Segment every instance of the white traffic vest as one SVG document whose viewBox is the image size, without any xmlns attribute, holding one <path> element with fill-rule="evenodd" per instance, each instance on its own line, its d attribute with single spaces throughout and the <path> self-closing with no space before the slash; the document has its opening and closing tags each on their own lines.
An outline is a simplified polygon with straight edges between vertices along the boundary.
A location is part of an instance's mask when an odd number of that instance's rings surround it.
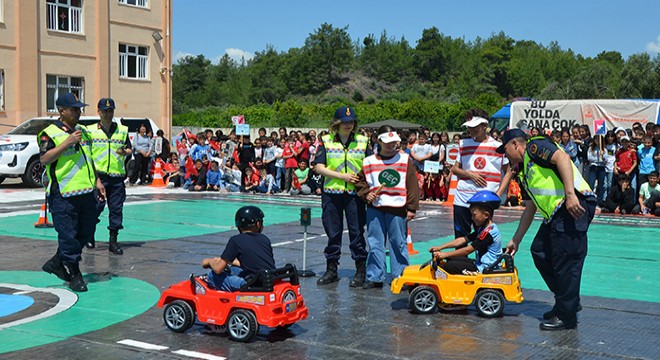
<svg viewBox="0 0 660 360">
<path fill-rule="evenodd" d="M 458 160 L 463 170 L 474 172 L 479 174 L 486 180 L 487 184 L 486 188 L 477 187 L 472 180 L 465 178 L 458 178 L 456 193 L 454 201 L 454 205 L 465 207 L 469 207 L 467 202 L 477 191 L 484 190 L 488 190 L 496 192 L 501 182 L 502 176 L 502 167 L 508 163 L 507 159 L 503 154 L 499 154 L 495 151 L 502 143 L 489 136 L 485 142 L 476 142 L 473 138 L 461 140 Z"/>
<path fill-rule="evenodd" d="M 404 153 L 398 152 L 392 159 L 383 160 L 377 155 L 371 155 L 363 160 L 363 170 L 367 182 L 371 191 L 375 191 L 379 189 L 381 185 L 378 179 L 382 170 L 387 169 L 391 169 L 395 170 L 399 173 L 400 177 L 399 183 L 391 187 L 384 187 L 380 190 L 379 195 L 371 204 L 375 207 L 405 207 L 407 200 L 406 181 L 406 177 L 408 166 L 409 156 Z"/>
</svg>

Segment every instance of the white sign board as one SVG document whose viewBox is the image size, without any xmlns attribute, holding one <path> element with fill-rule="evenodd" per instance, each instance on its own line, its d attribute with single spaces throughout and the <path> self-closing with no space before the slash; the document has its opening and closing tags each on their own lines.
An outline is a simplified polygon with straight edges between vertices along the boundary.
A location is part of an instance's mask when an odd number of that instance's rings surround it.
<svg viewBox="0 0 660 360">
<path fill-rule="evenodd" d="M 423 171 L 426 173 L 439 173 L 442 168 L 442 166 L 439 161 L 431 161 L 428 160 L 424 161 L 424 167 Z"/>
<path fill-rule="evenodd" d="M 517 101 L 512 103 L 511 108 L 510 128 L 518 128 L 524 130 L 539 127 L 547 131 L 558 130 L 565 128 L 570 128 L 575 125 L 588 125 L 592 130 L 594 127 L 594 121 L 605 120 L 606 128 L 611 129 L 618 127 L 631 128 L 633 123 L 639 122 L 643 125 L 648 122 L 657 123 L 660 102 L 644 100 L 553 100 L 551 101 Z"/>
<path fill-rule="evenodd" d="M 459 145 L 457 144 L 447 144 L 446 147 L 446 162 L 451 165 L 455 164 L 457 160 L 459 153 Z"/>
<path fill-rule="evenodd" d="M 245 135 L 249 136 L 250 134 L 250 129 L 249 124 L 240 124 L 236 125 L 236 135 L 241 136 L 241 135 Z"/>
<path fill-rule="evenodd" d="M 156 154 L 160 155 L 162 152 L 163 143 L 163 139 L 160 137 L 156 137 L 154 140 L 154 149 Z"/>
</svg>

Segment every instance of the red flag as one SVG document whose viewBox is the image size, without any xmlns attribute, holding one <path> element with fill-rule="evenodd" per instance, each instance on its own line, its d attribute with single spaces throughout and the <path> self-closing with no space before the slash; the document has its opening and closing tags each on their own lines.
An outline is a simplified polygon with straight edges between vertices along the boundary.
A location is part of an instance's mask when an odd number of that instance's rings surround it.
<svg viewBox="0 0 660 360">
<path fill-rule="evenodd" d="M 182 142 L 178 140 L 176 142 L 176 147 L 177 151 L 180 155 L 184 155 L 188 153 L 188 150 L 185 144 Z"/>
<path fill-rule="evenodd" d="M 185 166 L 186 172 L 185 178 L 187 179 L 192 175 L 198 175 L 198 172 L 194 165 L 194 163 L 191 157 L 189 155 L 186 160 Z"/>
<path fill-rule="evenodd" d="M 220 149 L 220 143 L 217 141 L 210 140 L 209 143 L 209 144 L 214 150 L 219 151 Z"/>
<path fill-rule="evenodd" d="M 234 153 L 233 151 L 232 157 L 235 163 L 238 164 L 240 163 L 240 159 L 239 158 L 237 149 L 234 149 Z"/>
<path fill-rule="evenodd" d="M 301 190 L 301 186 L 299 182 L 298 177 L 294 174 L 292 178 L 292 187 L 298 190 Z"/>
<path fill-rule="evenodd" d="M 188 139 L 192 138 L 196 139 L 196 137 L 193 133 L 186 129 L 183 130 L 185 138 Z"/>
<path fill-rule="evenodd" d="M 237 115 L 231 117 L 232 122 L 234 125 L 243 124 L 245 123 L 244 119 L 244 115 Z"/>
<path fill-rule="evenodd" d="M 177 171 L 176 167 L 171 163 L 166 163 L 163 167 L 163 169 L 165 172 L 172 173 Z"/>
</svg>

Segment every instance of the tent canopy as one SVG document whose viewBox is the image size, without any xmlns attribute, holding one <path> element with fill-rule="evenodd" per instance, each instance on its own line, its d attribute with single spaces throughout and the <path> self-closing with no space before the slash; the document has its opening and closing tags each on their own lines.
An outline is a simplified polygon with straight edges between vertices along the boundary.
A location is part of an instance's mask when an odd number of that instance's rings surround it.
<svg viewBox="0 0 660 360">
<path fill-rule="evenodd" d="M 388 125 L 397 130 L 418 130 L 422 125 L 402 121 L 398 120 L 391 119 L 365 124 L 359 124 L 359 128 L 370 129 L 377 129 L 384 125 Z"/>
<path fill-rule="evenodd" d="M 509 119 L 510 117 L 510 111 L 511 103 L 508 103 L 503 107 L 492 115 L 490 119 L 497 119 L 502 118 Z"/>
</svg>

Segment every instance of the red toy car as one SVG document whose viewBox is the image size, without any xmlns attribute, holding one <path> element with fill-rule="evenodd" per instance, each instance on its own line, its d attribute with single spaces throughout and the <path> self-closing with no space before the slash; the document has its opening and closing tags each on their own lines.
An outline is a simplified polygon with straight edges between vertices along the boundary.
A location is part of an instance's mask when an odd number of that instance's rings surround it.
<svg viewBox="0 0 660 360">
<path fill-rule="evenodd" d="M 263 271 L 247 278 L 247 282 L 238 292 L 226 292 L 213 289 L 206 280 L 206 276 L 196 276 L 191 274 L 190 279 L 170 286 L 161 296 L 158 304 L 159 308 L 165 307 L 163 317 L 166 325 L 171 331 L 184 332 L 194 324 L 196 316 L 200 322 L 221 326 L 225 326 L 231 339 L 242 342 L 249 342 L 257 333 L 260 325 L 271 327 L 287 327 L 296 322 L 307 318 L 308 312 L 301 294 L 297 272 L 294 265 L 288 264 L 281 268 Z"/>
</svg>

